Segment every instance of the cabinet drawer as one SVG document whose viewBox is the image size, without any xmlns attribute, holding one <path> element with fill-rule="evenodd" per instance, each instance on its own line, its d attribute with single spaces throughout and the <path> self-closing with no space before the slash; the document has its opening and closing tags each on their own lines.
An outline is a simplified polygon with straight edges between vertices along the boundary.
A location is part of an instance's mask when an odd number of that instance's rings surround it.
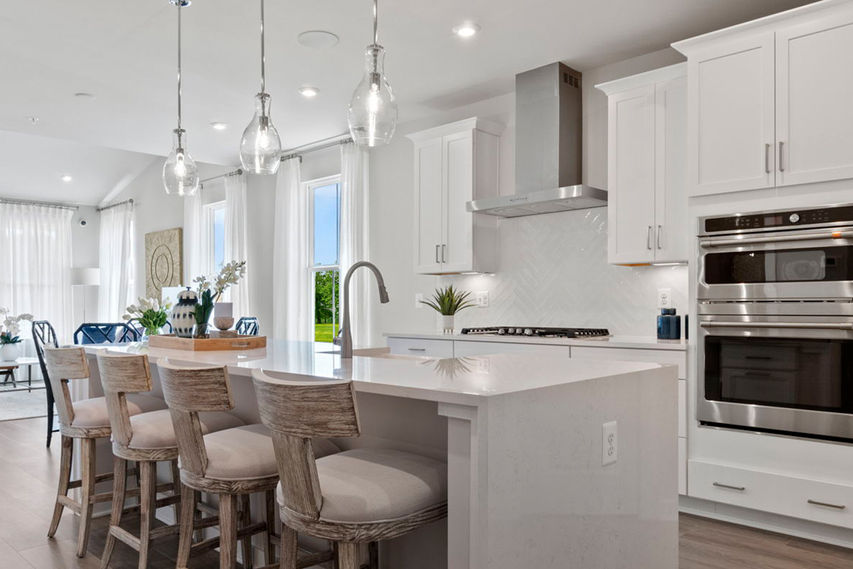
<svg viewBox="0 0 853 569">
<path fill-rule="evenodd" d="M 454 356 L 453 349 L 453 340 L 447 340 L 424 339 L 410 338 L 402 338 L 388 337 L 388 345 L 392 354 L 418 356 L 424 356 L 446 358 L 451 358 Z"/>
<path fill-rule="evenodd" d="M 685 351 L 667 350 L 639 349 L 575 346 L 573 345 L 571 351 L 572 357 L 606 359 L 618 361 L 626 361 L 649 362 L 678 365 L 678 379 L 686 379 L 687 357 Z"/>
<path fill-rule="evenodd" d="M 476 341 L 460 341 L 458 340 L 454 342 L 454 351 L 455 357 L 460 357 L 480 355 L 508 353 L 533 353 L 537 352 L 562 353 L 568 358 L 570 355 L 570 347 L 565 345 L 551 345 L 519 343 Z"/>
<path fill-rule="evenodd" d="M 687 488 L 687 439 L 679 436 L 678 441 L 678 493 L 681 495 L 688 495 Z"/>
<path fill-rule="evenodd" d="M 837 526 L 853 528 L 853 486 L 820 481 L 699 461 L 688 461 L 688 472 L 690 483 L 690 496 Z"/>
</svg>

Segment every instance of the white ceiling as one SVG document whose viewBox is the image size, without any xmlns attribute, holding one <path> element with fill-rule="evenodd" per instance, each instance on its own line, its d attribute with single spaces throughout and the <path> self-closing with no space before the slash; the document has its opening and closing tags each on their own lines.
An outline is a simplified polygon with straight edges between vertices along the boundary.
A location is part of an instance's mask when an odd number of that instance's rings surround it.
<svg viewBox="0 0 853 569">
<path fill-rule="evenodd" d="M 660 49 L 674 41 L 804 4 L 810 0 L 436 0 L 380 2 L 380 40 L 388 50 L 387 73 L 400 103 L 400 121 L 418 119 L 429 113 L 512 91 L 514 74 L 560 59 L 582 70 Z M 4 83 L 0 99 L 0 129 L 137 152 L 163 155 L 169 151 L 171 131 L 175 125 L 175 70 L 176 10 L 167 0 L 46 0 L 16 3 L 15 9 L 0 12 L 0 75 Z M 273 117 L 287 148 L 346 131 L 345 107 L 361 74 L 363 49 L 370 40 L 370 0 L 267 1 L 267 87 L 273 98 Z M 258 2 L 249 0 L 197 0 L 184 11 L 184 115 L 190 151 L 197 161 L 236 165 L 240 134 L 253 113 L 253 96 L 258 89 Z M 311 50 L 296 43 L 298 32 L 322 28 L 340 35 L 340 44 L 327 50 Z M 450 29 L 466 19 L 480 23 L 483 32 L 468 41 L 459 40 Z M 305 101 L 296 91 L 303 83 L 319 87 L 319 97 Z M 230 127 L 221 132 L 210 129 L 210 121 L 225 121 Z M 80 91 L 96 94 L 94 100 L 74 97 Z M 0 155 L 0 168 L 7 172 L 12 164 Z M 39 116 L 39 123 L 33 126 L 26 117 Z M 101 180 L 100 189 L 112 182 Z"/>
</svg>

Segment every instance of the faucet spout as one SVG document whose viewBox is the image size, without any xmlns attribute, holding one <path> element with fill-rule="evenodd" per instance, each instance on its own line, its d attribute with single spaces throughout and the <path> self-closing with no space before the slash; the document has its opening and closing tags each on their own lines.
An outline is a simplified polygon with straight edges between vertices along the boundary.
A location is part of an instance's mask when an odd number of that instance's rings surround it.
<svg viewBox="0 0 853 569">
<path fill-rule="evenodd" d="M 380 302 L 384 304 L 389 302 L 389 296 L 385 285 L 383 276 L 376 265 L 367 261 L 360 261 L 353 264 L 346 273 L 343 283 L 343 310 L 341 332 L 341 358 L 352 358 L 353 349 L 350 316 L 349 302 L 350 280 L 354 271 L 361 267 L 366 267 L 371 270 L 375 277 L 377 282 Z"/>
</svg>

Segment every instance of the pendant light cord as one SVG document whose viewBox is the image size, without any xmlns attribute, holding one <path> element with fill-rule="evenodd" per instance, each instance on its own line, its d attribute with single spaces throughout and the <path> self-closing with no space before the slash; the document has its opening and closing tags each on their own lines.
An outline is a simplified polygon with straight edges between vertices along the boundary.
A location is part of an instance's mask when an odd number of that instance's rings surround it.
<svg viewBox="0 0 853 569">
<path fill-rule="evenodd" d="M 373 45 L 379 45 L 378 38 L 378 0 L 373 0 Z"/>
<path fill-rule="evenodd" d="M 264 0 L 260 0 L 261 24 L 260 22 L 261 50 L 261 93 L 266 93 L 265 84 L 265 14 L 264 7 L 265 3 Z"/>
<path fill-rule="evenodd" d="M 181 22 L 181 16 L 182 0 L 177 1 L 178 15 L 177 53 L 178 55 L 177 78 L 178 87 L 177 100 L 178 109 L 177 118 L 177 126 L 179 141 L 180 140 L 182 125 L 182 111 L 181 107 L 182 95 L 182 77 L 181 32 L 182 27 Z"/>
</svg>

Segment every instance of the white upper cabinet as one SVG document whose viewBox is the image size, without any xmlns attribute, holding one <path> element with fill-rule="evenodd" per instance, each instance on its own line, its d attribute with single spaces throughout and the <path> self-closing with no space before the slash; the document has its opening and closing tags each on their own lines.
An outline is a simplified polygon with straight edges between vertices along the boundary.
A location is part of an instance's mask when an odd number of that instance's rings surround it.
<svg viewBox="0 0 853 569">
<path fill-rule="evenodd" d="M 416 272 L 422 274 L 442 274 L 468 272 L 494 272 L 497 268 L 497 218 L 468 212 L 466 206 L 467 201 L 499 195 L 499 146 L 501 127 L 472 118 L 408 135 L 414 143 L 414 204 L 414 251 Z"/>
<path fill-rule="evenodd" d="M 608 96 L 608 261 L 614 264 L 643 264 L 686 261 L 688 257 L 686 218 L 686 183 L 685 160 L 686 125 L 686 89 L 684 64 L 680 64 L 598 85 Z"/>
<path fill-rule="evenodd" d="M 674 44 L 675 48 L 688 56 L 688 142 L 687 147 L 689 195 L 697 196 L 853 178 L 853 113 L 849 102 L 853 99 L 853 75 L 848 71 L 853 44 L 853 3 L 821 2 Z"/>
</svg>

